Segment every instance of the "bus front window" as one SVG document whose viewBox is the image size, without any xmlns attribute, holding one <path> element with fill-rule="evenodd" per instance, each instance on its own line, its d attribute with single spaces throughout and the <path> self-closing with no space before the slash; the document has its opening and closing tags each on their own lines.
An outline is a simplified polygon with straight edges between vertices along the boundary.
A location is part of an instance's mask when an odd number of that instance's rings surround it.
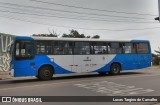
<svg viewBox="0 0 160 105">
<path fill-rule="evenodd" d="M 22 60 L 27 59 L 33 59 L 34 57 L 34 49 L 33 51 L 34 47 L 34 46 L 32 42 L 30 41 L 17 41 L 15 47 L 15 58 L 16 60 L 20 60 L 24 59 Z"/>
</svg>

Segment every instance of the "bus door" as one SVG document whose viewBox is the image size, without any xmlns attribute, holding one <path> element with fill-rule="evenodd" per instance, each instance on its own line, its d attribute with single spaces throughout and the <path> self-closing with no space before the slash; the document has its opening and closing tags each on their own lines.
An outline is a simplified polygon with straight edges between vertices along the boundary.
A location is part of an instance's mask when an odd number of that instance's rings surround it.
<svg viewBox="0 0 160 105">
<path fill-rule="evenodd" d="M 107 64 L 110 59 L 109 58 L 111 57 L 108 57 L 107 52 L 107 42 L 92 42 L 91 45 L 91 53 L 92 53 L 90 57 L 91 61 L 90 68 L 93 70 L 91 71 L 95 71 L 99 70 L 97 71 L 101 72 L 108 71 L 106 70 L 108 69 L 104 68 L 106 64 Z"/>
<path fill-rule="evenodd" d="M 73 67 L 75 71 L 76 72 L 88 72 L 90 68 L 90 61 L 91 63 L 90 54 L 90 46 L 89 42 L 83 42 L 79 41 L 81 42 L 75 42 L 74 45 L 74 54 L 73 61 L 74 63 Z"/>
<path fill-rule="evenodd" d="M 107 57 L 106 52 L 107 50 L 105 41 L 104 43 L 102 42 L 75 42 L 74 53 L 75 53 L 74 56 L 74 64 L 76 72 L 89 72 L 98 70 L 100 68 L 104 67 L 107 61 Z"/>
<path fill-rule="evenodd" d="M 24 40 L 26 41 L 16 41 L 15 45 L 14 58 L 13 62 L 14 68 L 15 69 L 16 69 L 14 73 L 15 76 L 22 76 L 35 75 L 36 71 L 34 70 L 33 70 L 35 65 L 34 58 L 34 53 L 35 55 L 34 49 L 34 45 L 32 41 L 28 41 Z"/>
</svg>

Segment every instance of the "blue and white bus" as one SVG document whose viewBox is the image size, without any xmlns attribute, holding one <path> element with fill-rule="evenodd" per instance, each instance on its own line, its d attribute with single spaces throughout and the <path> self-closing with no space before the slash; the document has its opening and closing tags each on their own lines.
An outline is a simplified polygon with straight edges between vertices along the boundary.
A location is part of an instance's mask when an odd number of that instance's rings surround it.
<svg viewBox="0 0 160 105">
<path fill-rule="evenodd" d="M 132 40 L 128 41 L 96 39 L 74 38 L 66 38 L 44 37 L 31 37 L 17 36 L 12 47 L 12 51 L 11 72 L 10 70 L 11 75 L 15 77 L 26 76 L 35 76 L 42 80 L 48 80 L 52 78 L 56 74 L 78 73 L 87 72 L 97 72 L 102 75 L 108 73 L 112 75 L 116 75 L 120 73 L 120 71 L 131 70 L 139 69 L 149 67 L 151 66 L 152 58 L 151 50 L 149 41 L 145 40 Z"/>
</svg>

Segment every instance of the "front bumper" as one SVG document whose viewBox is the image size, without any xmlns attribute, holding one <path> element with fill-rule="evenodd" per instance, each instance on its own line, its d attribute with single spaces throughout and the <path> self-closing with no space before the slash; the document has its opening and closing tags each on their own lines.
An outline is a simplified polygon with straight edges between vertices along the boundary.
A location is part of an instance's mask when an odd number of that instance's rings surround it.
<svg viewBox="0 0 160 105">
<path fill-rule="evenodd" d="M 14 77 L 14 69 L 12 69 L 9 71 L 9 75 L 13 77 Z"/>
</svg>

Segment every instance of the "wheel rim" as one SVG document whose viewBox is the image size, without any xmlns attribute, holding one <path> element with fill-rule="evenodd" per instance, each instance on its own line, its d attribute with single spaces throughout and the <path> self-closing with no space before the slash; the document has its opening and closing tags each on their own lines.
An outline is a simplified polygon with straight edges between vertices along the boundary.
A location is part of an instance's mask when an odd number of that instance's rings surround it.
<svg viewBox="0 0 160 105">
<path fill-rule="evenodd" d="M 50 76 L 51 72 L 50 74 L 50 70 L 46 70 L 45 69 L 44 74 L 46 77 Z"/>
<path fill-rule="evenodd" d="M 118 71 L 120 70 L 118 65 L 115 65 L 113 68 L 113 72 L 116 73 L 120 72 Z"/>
</svg>

